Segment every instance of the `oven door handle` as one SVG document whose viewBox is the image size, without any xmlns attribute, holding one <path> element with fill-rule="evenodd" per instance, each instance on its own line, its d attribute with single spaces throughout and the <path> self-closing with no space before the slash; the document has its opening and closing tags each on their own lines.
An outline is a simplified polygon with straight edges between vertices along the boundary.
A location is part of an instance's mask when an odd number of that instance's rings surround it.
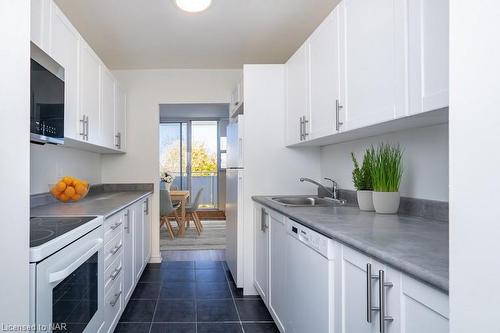
<svg viewBox="0 0 500 333">
<path fill-rule="evenodd" d="M 102 247 L 103 241 L 100 237 L 99 239 L 93 241 L 87 251 L 81 256 L 77 259 L 73 261 L 70 265 L 63 269 L 59 271 L 49 274 L 49 282 L 50 284 L 54 283 L 58 283 L 63 280 L 67 277 L 82 264 L 90 258 L 98 249 Z"/>
</svg>

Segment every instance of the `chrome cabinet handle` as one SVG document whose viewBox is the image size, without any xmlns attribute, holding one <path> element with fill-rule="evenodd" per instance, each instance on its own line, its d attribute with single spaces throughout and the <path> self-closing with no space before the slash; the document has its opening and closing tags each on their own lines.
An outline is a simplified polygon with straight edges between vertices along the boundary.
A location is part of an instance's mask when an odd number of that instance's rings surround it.
<svg viewBox="0 0 500 333">
<path fill-rule="evenodd" d="M 89 118 L 87 115 L 86 126 L 86 132 L 87 142 L 89 139 Z"/>
<path fill-rule="evenodd" d="M 309 135 L 309 134 L 307 130 L 306 124 L 310 123 L 309 122 L 306 117 L 307 116 L 303 116 L 303 121 L 304 133 L 303 135 L 305 140 Z"/>
<path fill-rule="evenodd" d="M 299 140 L 302 141 L 303 139 L 303 117 L 300 117 L 299 120 L 299 125 L 300 123 L 299 128 L 300 129 Z"/>
<path fill-rule="evenodd" d="M 386 322 L 390 322 L 394 321 L 394 317 L 386 315 L 386 297 L 385 288 L 389 288 L 393 287 L 393 282 L 385 282 L 385 273 L 383 270 L 379 270 L 379 278 L 378 276 L 379 284 L 379 307 L 380 311 L 379 320 L 379 333 L 386 333 Z"/>
<path fill-rule="evenodd" d="M 379 311 L 379 307 L 373 307 L 372 304 L 372 280 L 376 280 L 380 278 L 376 275 L 372 275 L 372 268 L 370 263 L 368 263 L 366 267 L 366 271 L 367 295 L 366 294 L 367 300 L 367 321 L 368 323 L 372 323 L 372 312 L 376 312 Z"/>
<path fill-rule="evenodd" d="M 80 119 L 81 127 L 81 132 L 79 133 L 82 137 L 84 141 L 86 138 L 86 117 L 84 114 L 81 120 Z"/>
<path fill-rule="evenodd" d="M 113 308 L 114 307 L 120 298 L 120 297 L 122 293 L 122 291 L 118 292 L 120 293 L 115 294 L 115 296 L 114 300 L 111 301 L 110 304 Z"/>
<path fill-rule="evenodd" d="M 110 253 L 113 255 L 117 253 L 123 245 L 124 244 L 120 244 L 116 246 L 111 250 L 110 249 Z"/>
<path fill-rule="evenodd" d="M 130 233 L 130 221 L 129 210 L 127 210 L 125 214 L 125 216 L 127 219 L 127 223 L 124 227 L 125 230 L 127 230 L 127 233 Z"/>
<path fill-rule="evenodd" d="M 267 211 L 263 208 L 261 210 L 261 230 L 262 232 L 266 232 L 266 230 L 268 227 L 266 223 L 266 218 L 268 215 Z"/>
<path fill-rule="evenodd" d="M 115 280 L 121 271 L 122 270 L 122 266 L 121 266 L 116 269 L 114 271 L 110 276 L 111 279 L 114 280 Z"/>
<path fill-rule="evenodd" d="M 339 118 L 340 118 L 340 111 L 343 107 L 340 103 L 338 99 L 336 101 L 336 131 L 339 131 L 341 126 L 343 125 L 343 121 L 342 123 Z"/>
<path fill-rule="evenodd" d="M 116 140 L 114 141 L 116 142 L 115 147 L 119 149 L 121 149 L 121 134 L 119 131 L 115 136 Z"/>
<path fill-rule="evenodd" d="M 121 224 L 122 226 L 122 222 L 118 222 L 120 223 L 116 223 L 113 225 L 111 227 L 112 230 L 116 230 Z"/>
</svg>

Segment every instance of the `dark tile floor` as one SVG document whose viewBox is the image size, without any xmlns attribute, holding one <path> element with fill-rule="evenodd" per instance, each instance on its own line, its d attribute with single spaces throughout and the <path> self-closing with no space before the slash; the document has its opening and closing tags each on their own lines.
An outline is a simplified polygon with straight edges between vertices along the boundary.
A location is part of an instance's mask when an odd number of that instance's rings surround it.
<svg viewBox="0 0 500 333">
<path fill-rule="evenodd" d="M 124 312 L 114 333 L 132 332 L 137 333 L 163 333 L 170 332 L 196 333 L 235 332 L 258 333 L 279 332 L 261 298 L 257 296 L 243 296 L 241 289 L 237 289 L 224 261 L 168 261 L 161 264 L 150 264 L 144 272 Z"/>
</svg>

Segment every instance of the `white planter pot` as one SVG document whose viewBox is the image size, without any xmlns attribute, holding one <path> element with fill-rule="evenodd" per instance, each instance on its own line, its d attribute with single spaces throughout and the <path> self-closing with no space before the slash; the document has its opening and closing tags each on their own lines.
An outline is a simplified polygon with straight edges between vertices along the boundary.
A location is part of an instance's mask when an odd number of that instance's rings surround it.
<svg viewBox="0 0 500 333">
<path fill-rule="evenodd" d="M 376 212 L 382 214 L 395 214 L 398 212 L 400 203 L 400 196 L 399 192 L 373 192 L 373 204 Z"/>
<path fill-rule="evenodd" d="M 357 191 L 357 199 L 360 210 L 365 211 L 373 211 L 375 210 L 373 202 L 373 191 Z"/>
</svg>

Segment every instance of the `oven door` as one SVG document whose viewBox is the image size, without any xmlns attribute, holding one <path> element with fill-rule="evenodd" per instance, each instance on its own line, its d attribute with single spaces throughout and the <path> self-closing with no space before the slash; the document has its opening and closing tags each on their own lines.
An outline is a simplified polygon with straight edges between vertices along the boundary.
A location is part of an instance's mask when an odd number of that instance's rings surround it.
<svg viewBox="0 0 500 333">
<path fill-rule="evenodd" d="M 103 271 L 104 266 L 103 257 L 103 232 L 101 226 L 37 264 L 36 273 L 37 277 L 36 288 L 36 323 L 40 331 L 55 332 L 74 332 L 97 333 L 104 321 L 104 306 Z"/>
</svg>

